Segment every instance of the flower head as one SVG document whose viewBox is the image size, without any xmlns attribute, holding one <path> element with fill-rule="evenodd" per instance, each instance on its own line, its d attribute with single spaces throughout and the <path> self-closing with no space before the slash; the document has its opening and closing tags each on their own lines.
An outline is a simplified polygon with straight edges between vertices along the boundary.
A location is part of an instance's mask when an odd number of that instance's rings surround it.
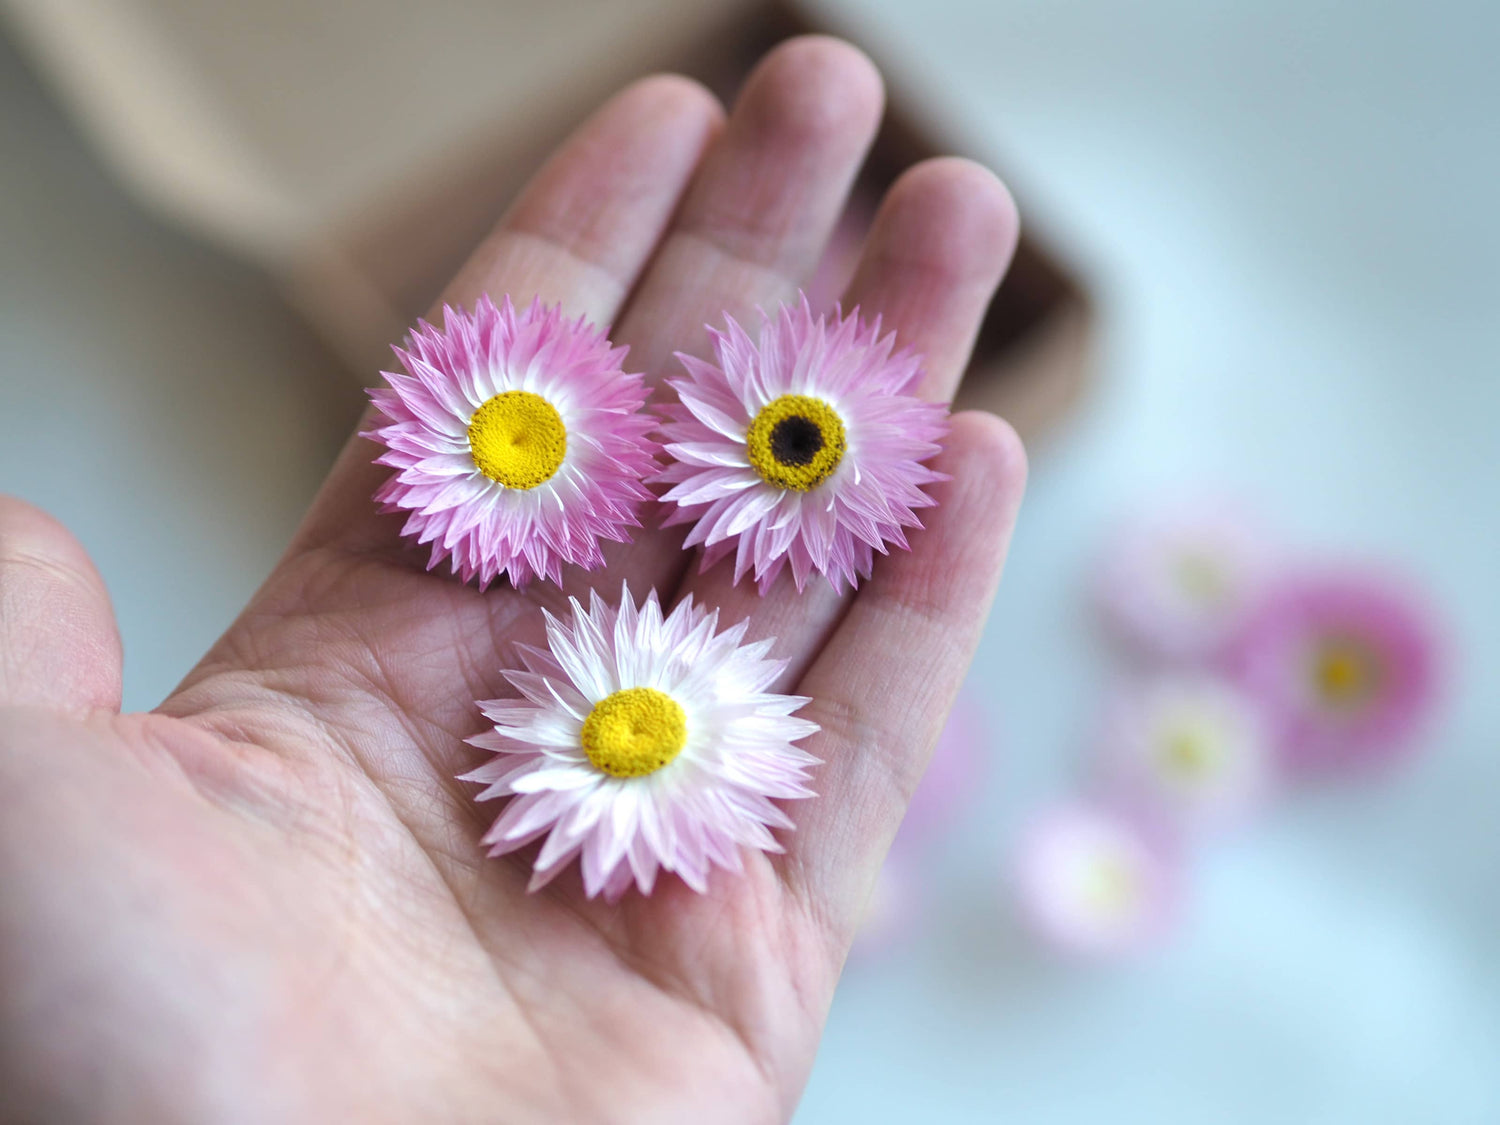
<svg viewBox="0 0 1500 1125">
<path fill-rule="evenodd" d="M 767 658 L 772 639 L 741 646 L 747 623 L 717 632 L 717 615 L 686 600 L 665 617 L 654 590 L 638 610 L 626 588 L 616 608 L 592 593 L 588 610 L 572 599 L 570 621 L 546 615 L 548 650 L 521 646 L 524 669 L 505 673 L 523 699 L 486 701 L 479 705 L 494 729 L 469 740 L 497 757 L 464 777 L 488 785 L 477 799 L 512 798 L 483 840 L 497 856 L 547 836 L 535 863 L 532 890 L 544 885 L 579 856 L 586 893 L 614 900 L 633 882 L 649 894 L 660 869 L 675 872 L 701 893 L 712 865 L 741 870 L 740 846 L 781 852 L 770 828 L 792 828 L 792 822 L 771 800 L 812 796 L 805 779 L 816 758 L 792 744 L 818 731 L 817 725 L 793 714 L 809 700 L 768 691 L 787 662 Z"/>
<path fill-rule="evenodd" d="M 1189 834 L 1198 835 L 1240 823 L 1267 798 L 1272 787 L 1275 768 L 1272 744 L 1257 704 L 1225 681 L 1198 675 L 1168 676 L 1122 691 L 1109 711 L 1100 759 L 1103 783 L 1115 798 Z"/>
<path fill-rule="evenodd" d="M 1147 513 L 1120 531 L 1108 545 L 1098 576 L 1098 602 L 1108 624 L 1119 637 L 1145 656 L 1166 661 L 1204 661 L 1219 657 L 1253 609 L 1269 574 L 1271 552 L 1258 525 L 1230 505 L 1205 503 Z"/>
<path fill-rule="evenodd" d="M 1039 938 L 1069 953 L 1101 957 L 1125 955 L 1146 948 L 1162 938 L 1174 920 L 1181 887 L 1181 853 L 1142 824 L 1103 806 L 1071 804 L 1057 807 L 1032 824 L 1022 840 L 1015 861 L 1015 887 L 1023 917 Z"/>
<path fill-rule="evenodd" d="M 920 359 L 909 350 L 894 353 L 894 333 L 881 336 L 879 320 L 869 326 L 855 314 L 815 318 L 805 298 L 764 319 L 756 342 L 730 317 L 725 331 L 712 330 L 717 363 L 679 354 L 689 377 L 670 381 L 679 398 L 663 428 L 674 462 L 656 479 L 672 485 L 662 499 L 678 506 L 665 523 L 694 523 L 685 545 L 704 545 L 704 569 L 730 554 L 735 554 L 735 581 L 752 571 L 762 593 L 788 565 L 800 591 L 813 571 L 825 574 L 836 589 L 870 575 L 875 551 L 886 552 L 889 542 L 906 548 L 904 528 L 921 526 L 914 510 L 935 503 L 921 487 L 946 478 L 921 463 L 936 454 L 947 426 L 945 408 L 909 395 L 920 374 Z"/>
<path fill-rule="evenodd" d="M 1387 580 L 1355 571 L 1292 575 L 1272 590 L 1235 650 L 1235 667 L 1242 685 L 1265 704 L 1276 726 L 1285 768 L 1295 776 L 1384 764 L 1412 746 L 1436 700 L 1438 644 L 1431 615 L 1417 598 Z"/>
<path fill-rule="evenodd" d="M 641 481 L 655 469 L 655 445 L 647 436 L 655 422 L 641 410 L 647 396 L 641 376 L 622 371 L 625 349 L 612 347 L 602 332 L 537 301 L 518 314 L 507 296 L 500 307 L 484 295 L 472 314 L 445 306 L 441 330 L 421 320 L 403 348 L 394 349 L 406 373 L 383 373 L 390 386 L 369 392 L 382 418 L 365 436 L 387 447 L 377 461 L 396 470 L 374 495 L 384 511 L 409 513 L 401 534 L 432 545 L 429 569 L 447 558 L 465 582 L 477 576 L 483 587 L 503 572 L 518 587 L 538 575 L 558 582 L 563 564 L 602 566 L 601 540 L 626 541 L 649 494 Z"/>
</svg>

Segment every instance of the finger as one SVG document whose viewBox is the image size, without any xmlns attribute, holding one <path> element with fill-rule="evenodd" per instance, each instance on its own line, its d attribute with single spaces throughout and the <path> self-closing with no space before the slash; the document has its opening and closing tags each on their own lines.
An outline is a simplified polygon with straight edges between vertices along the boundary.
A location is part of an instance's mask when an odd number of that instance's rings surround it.
<svg viewBox="0 0 1500 1125">
<path fill-rule="evenodd" d="M 104 583 L 81 544 L 62 525 L 42 511 L 12 497 L 0 496 L 0 705 L 36 705 L 82 714 L 96 709 L 120 710 L 122 654 L 117 626 Z"/>
<path fill-rule="evenodd" d="M 815 784 L 820 796 L 800 806 L 798 830 L 789 837 L 785 871 L 788 883 L 828 927 L 833 952 L 841 959 L 855 932 L 879 868 L 929 758 L 973 654 L 997 585 L 1024 487 L 1026 469 L 1024 449 L 1010 426 L 992 415 L 970 411 L 956 416 L 948 445 L 936 465 L 954 478 L 934 491 L 939 501 L 926 530 L 913 537 L 913 551 L 883 559 L 798 687 L 813 700 L 801 713 L 824 728 L 808 747 L 823 760 Z"/>
<path fill-rule="evenodd" d="M 947 157 L 925 161 L 908 170 L 891 187 L 866 240 L 865 248 L 843 301 L 844 308 L 858 307 L 866 318 L 880 317 L 886 327 L 897 330 L 899 343 L 911 346 L 924 357 L 925 376 L 918 393 L 933 400 L 951 401 L 966 368 L 984 315 L 1013 257 L 1019 236 L 1019 220 L 1014 202 L 1002 182 L 988 168 L 963 158 Z"/>
<path fill-rule="evenodd" d="M 1018 218 L 1010 195 L 996 177 L 982 166 L 955 157 L 927 161 L 907 171 L 890 189 L 874 221 L 844 305 L 896 332 L 898 346 L 909 346 L 923 356 L 925 372 L 917 393 L 938 400 L 951 399 L 965 368 L 984 312 L 1010 261 L 1018 238 Z M 776 637 L 776 654 L 791 661 L 783 683 L 795 683 L 837 622 L 845 604 L 828 583 L 816 578 L 801 595 L 785 575 L 761 597 L 752 581 L 733 584 L 733 567 L 727 560 L 687 580 L 682 588 L 707 604 L 720 606 L 725 621 L 752 618 L 750 637 Z"/>
<path fill-rule="evenodd" d="M 660 240 L 708 144 L 722 125 L 723 111 L 710 93 L 688 79 L 660 75 L 633 84 L 594 114 L 548 161 L 442 295 L 445 303 L 470 307 L 482 293 L 509 294 L 523 306 L 534 296 L 602 325 L 613 320 Z M 370 497 L 389 471 L 372 463 L 377 450 L 369 441 L 355 436 L 345 447 L 299 533 L 295 549 L 332 544 L 355 549 L 397 543 L 392 517 L 378 517 Z M 630 356 L 627 367 L 639 370 L 637 358 Z"/>
<path fill-rule="evenodd" d="M 770 53 L 750 75 L 723 131 L 705 159 L 660 250 L 615 328 L 614 341 L 631 347 L 632 362 L 650 377 L 677 368 L 674 351 L 702 349 L 707 342 L 706 322 L 721 323 L 726 313 L 741 319 L 791 296 L 823 251 L 878 126 L 884 101 L 879 74 L 863 54 L 842 41 L 813 35 L 789 41 Z M 674 590 L 694 556 L 681 550 L 683 529 L 666 529 L 611 552 L 606 571 L 574 576 L 572 587 L 617 591 L 622 577 L 636 589 Z"/>
<path fill-rule="evenodd" d="M 814 267 L 843 208 L 851 186 L 876 131 L 883 108 L 883 86 L 873 63 L 849 44 L 819 35 L 790 40 L 769 53 L 748 77 L 724 131 L 706 157 L 677 219 L 619 324 L 618 341 L 631 344 L 633 360 L 651 377 L 676 370 L 675 351 L 703 354 L 709 342 L 705 322 L 721 323 L 725 312 L 739 318 L 791 295 Z"/>
</svg>

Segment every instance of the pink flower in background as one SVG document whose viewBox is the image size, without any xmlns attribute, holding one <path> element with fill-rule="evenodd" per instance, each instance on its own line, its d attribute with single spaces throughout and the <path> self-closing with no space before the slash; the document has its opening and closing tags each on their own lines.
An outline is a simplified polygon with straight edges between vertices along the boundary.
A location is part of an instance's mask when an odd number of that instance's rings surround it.
<svg viewBox="0 0 1500 1125">
<path fill-rule="evenodd" d="M 1326 773 L 1383 765 L 1412 749 L 1436 702 L 1438 646 L 1435 623 L 1423 602 L 1391 581 L 1357 570 L 1291 574 L 1270 593 L 1236 647 L 1234 665 L 1241 684 L 1264 703 L 1276 728 L 1285 769 L 1293 776 Z"/>
<path fill-rule="evenodd" d="M 671 486 L 662 499 L 677 506 L 665 524 L 694 523 L 684 545 L 704 547 L 703 569 L 734 554 L 734 581 L 752 572 L 762 594 L 788 566 L 800 592 L 813 572 L 824 574 L 836 589 L 870 575 L 875 551 L 886 552 L 889 543 L 906 548 L 904 528 L 921 526 L 914 510 L 935 503 L 921 488 L 945 477 L 922 463 L 940 452 L 938 441 L 947 431 L 946 408 L 911 396 L 921 374 L 920 359 L 908 349 L 894 352 L 895 338 L 857 316 L 814 317 L 805 297 L 764 320 L 756 341 L 730 317 L 723 333 L 712 329 L 717 364 L 678 354 L 690 377 L 670 381 L 681 402 L 665 409 L 670 419 L 662 428 L 673 463 L 656 479 Z"/>
<path fill-rule="evenodd" d="M 770 828 L 792 828 L 792 821 L 772 800 L 810 797 L 806 776 L 818 759 L 793 744 L 818 731 L 817 724 L 793 715 L 809 700 L 768 691 L 787 661 L 768 659 L 772 638 L 741 646 L 747 622 L 716 633 L 718 614 L 694 605 L 690 596 L 665 617 L 654 590 L 638 610 L 626 588 L 616 608 L 593 593 L 587 611 L 573 598 L 570 622 L 546 615 L 548 650 L 519 646 L 525 670 L 505 673 L 523 699 L 486 701 L 479 706 L 495 728 L 468 741 L 497 756 L 463 778 L 488 785 L 477 799 L 512 797 L 483 840 L 497 857 L 546 836 L 535 862 L 531 890 L 545 885 L 577 856 L 587 895 L 618 899 L 632 883 L 649 895 L 661 868 L 678 874 L 696 891 L 705 892 L 711 866 L 742 870 L 741 847 L 780 852 Z"/>
<path fill-rule="evenodd" d="M 933 850 L 975 804 L 981 790 L 994 738 L 992 726 L 985 712 L 967 692 L 961 692 L 937 743 L 931 760 L 884 863 L 855 947 L 855 955 L 866 957 L 890 950 L 910 936 L 930 905 L 929 880 L 943 858 Z"/>
<path fill-rule="evenodd" d="M 983 783 L 994 740 L 992 725 L 984 711 L 966 691 L 959 696 L 938 741 L 927 769 L 913 797 L 901 828 L 899 842 L 911 843 L 931 840 L 948 831 L 976 801 Z"/>
<path fill-rule="evenodd" d="M 851 952 L 851 959 L 864 960 L 873 959 L 905 943 L 913 934 L 929 907 L 922 866 L 905 847 L 898 845 L 893 848 L 882 866 Z"/>
<path fill-rule="evenodd" d="M 1266 800 L 1274 786 L 1275 766 L 1274 750 L 1258 705 L 1233 685 L 1204 675 L 1164 676 L 1121 691 L 1108 711 L 1099 756 L 1099 780 L 1114 798 L 1189 835 L 1202 836 L 1240 824 Z"/>
<path fill-rule="evenodd" d="M 445 306 L 442 330 L 422 321 L 396 353 L 407 373 L 383 373 L 390 386 L 369 392 L 382 418 L 365 436 L 387 447 L 375 461 L 396 470 L 374 495 L 384 511 L 409 513 L 401 534 L 432 547 L 429 569 L 451 556 L 452 569 L 466 581 L 477 577 L 482 588 L 503 572 L 518 587 L 537 575 L 559 582 L 562 565 L 602 566 L 601 541 L 626 541 L 649 494 L 641 481 L 656 470 L 654 443 L 647 438 L 656 420 L 641 412 L 647 393 L 641 376 L 622 371 L 625 349 L 612 347 L 602 332 L 535 302 L 518 314 L 507 297 L 499 308 L 485 295 L 472 314 Z"/>
<path fill-rule="evenodd" d="M 1041 941 L 1067 952 L 1090 957 L 1116 957 L 1141 951 L 1163 940 L 1175 920 L 1183 883 L 1182 854 L 1165 834 L 1155 832 L 1136 819 L 1100 804 L 1071 803 L 1055 807 L 1032 824 L 1023 835 L 1015 856 L 1014 887 L 1021 915 Z"/>
<path fill-rule="evenodd" d="M 1197 662 L 1212 660 L 1223 653 L 1253 609 L 1269 576 L 1273 556 L 1258 525 L 1231 505 L 1204 503 L 1146 513 L 1116 535 L 1108 546 L 1098 575 L 1097 596 L 1105 621 L 1121 639 L 1147 657 L 1168 661 Z"/>
</svg>

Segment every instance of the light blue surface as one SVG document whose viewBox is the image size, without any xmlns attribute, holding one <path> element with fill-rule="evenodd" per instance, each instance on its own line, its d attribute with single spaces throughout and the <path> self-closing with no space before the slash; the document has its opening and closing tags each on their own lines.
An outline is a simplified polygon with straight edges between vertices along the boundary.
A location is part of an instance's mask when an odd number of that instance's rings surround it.
<svg viewBox="0 0 1500 1125">
<path fill-rule="evenodd" d="M 1038 455 L 1009 573 L 976 668 L 1004 747 L 981 807 L 954 840 L 925 932 L 897 955 L 850 970 L 798 1122 L 803 1125 L 934 1122 L 1495 1123 L 1500 1117 L 1500 597 L 1493 588 L 1500 555 L 1500 408 L 1499 68 L 1495 5 L 1168 2 L 1134 5 L 1051 0 L 904 4 L 844 4 L 901 54 L 916 83 L 948 100 L 1011 172 L 1029 212 L 1088 272 L 1101 298 L 1100 389 L 1072 429 Z M 1449 613 L 1461 677 L 1429 756 L 1394 784 L 1300 800 L 1202 863 L 1199 899 L 1176 946 L 1131 968 L 1071 969 L 1040 961 L 1012 936 L 998 896 L 1001 846 L 1020 815 L 1063 788 L 1082 754 L 1088 718 L 1107 675 L 1076 594 L 1107 522 L 1141 503 L 1210 486 L 1230 489 L 1313 549 L 1394 559 L 1429 584 Z M 356 408 L 353 397 L 331 393 L 325 358 L 261 282 L 141 217 L 114 193 L 7 55 L 0 62 L 0 486 L 48 506 L 76 529 L 99 561 L 119 605 L 127 647 L 127 705 L 153 704 L 225 624 L 275 558 Z"/>
</svg>

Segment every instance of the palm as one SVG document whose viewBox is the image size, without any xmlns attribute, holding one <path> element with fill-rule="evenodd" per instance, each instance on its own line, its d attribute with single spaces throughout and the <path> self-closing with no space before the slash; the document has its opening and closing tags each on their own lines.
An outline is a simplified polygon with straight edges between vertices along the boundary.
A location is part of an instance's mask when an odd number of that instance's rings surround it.
<svg viewBox="0 0 1500 1125">
<path fill-rule="evenodd" d="M 156 714 L 121 716 L 109 613 L 77 544 L 18 504 L 1 513 L 0 566 L 5 646 L 37 658 L 0 665 L 0 879 L 0 1072 L 37 1106 L 82 1117 L 454 1120 L 778 1120 L 794 1105 L 865 896 L 966 663 L 1003 554 L 1023 475 L 1015 441 L 991 419 L 959 418 L 941 465 L 956 477 L 911 554 L 884 561 L 854 600 L 779 583 L 764 600 L 717 570 L 699 576 L 675 533 L 644 532 L 600 573 L 568 572 L 564 586 L 481 592 L 423 568 L 368 500 L 381 475 L 365 442 L 352 441 L 286 557 L 239 621 Z M 814 697 L 821 798 L 801 805 L 785 857 L 756 856 L 743 877 L 716 876 L 702 897 L 673 880 L 614 906 L 586 899 L 575 875 L 528 896 L 526 855 L 487 860 L 476 841 L 492 815 L 456 777 L 484 757 L 462 743 L 479 728 L 473 700 L 501 695 L 512 643 L 540 639 L 540 613 L 593 586 L 614 593 L 623 579 L 668 601 L 691 592 L 779 643 L 791 689 Z M 762 66 L 726 126 L 703 93 L 675 79 L 645 82 L 613 101 L 558 154 L 449 292 L 466 304 L 481 290 L 556 300 L 612 328 L 636 367 L 660 375 L 674 346 L 701 347 L 701 322 L 785 297 L 813 264 L 878 117 L 878 83 L 862 58 L 826 40 L 783 47 Z M 849 294 L 928 356 L 928 394 L 949 394 L 1015 231 L 1004 195 L 982 171 L 942 161 L 910 173 L 886 201 Z"/>
</svg>

